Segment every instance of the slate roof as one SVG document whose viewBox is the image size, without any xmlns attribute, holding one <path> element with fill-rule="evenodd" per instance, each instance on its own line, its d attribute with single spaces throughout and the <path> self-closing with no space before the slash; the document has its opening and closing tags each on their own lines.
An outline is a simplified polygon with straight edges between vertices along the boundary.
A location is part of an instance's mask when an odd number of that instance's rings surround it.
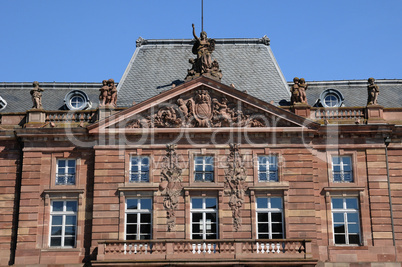
<svg viewBox="0 0 402 267">
<path fill-rule="evenodd" d="M 170 88 L 174 84 L 178 85 L 184 82 L 187 71 L 191 66 L 188 60 L 197 56 L 192 53 L 193 40 L 143 40 L 140 46 L 136 50 L 118 86 L 118 107 L 132 106 L 133 101 L 139 103 Z M 216 39 L 215 50 L 212 54 L 212 58 L 217 60 L 223 74 L 222 83 L 227 85 L 234 84 L 236 89 L 242 91 L 246 90 L 251 95 L 269 102 L 273 100 L 276 105 L 290 98 L 290 92 L 286 81 L 273 55 L 268 38 L 264 37 L 260 39 Z"/>
<path fill-rule="evenodd" d="M 319 99 L 322 92 L 327 89 L 335 89 L 342 93 L 344 97 L 344 106 L 351 107 L 362 106 L 366 106 L 367 102 L 367 90 L 368 80 L 346 80 L 344 81 L 315 81 L 307 82 L 308 88 L 306 92 L 309 105 L 314 106 L 317 100 Z M 387 108 L 396 107 L 402 107 L 402 80 L 398 79 L 391 80 L 381 79 L 376 79 L 375 83 L 379 86 L 378 104 Z M 293 84 L 289 82 L 289 86 Z"/>
<path fill-rule="evenodd" d="M 80 90 L 86 93 L 92 103 L 91 109 L 97 108 L 99 103 L 99 88 L 103 85 L 100 83 L 69 83 L 47 82 L 41 83 L 40 81 L 39 86 L 45 90 L 42 93 L 42 105 L 45 110 L 64 110 L 64 96 L 73 90 Z M 30 93 L 33 87 L 31 82 L 14 83 L 6 82 L 2 82 L 0 85 L 0 96 L 8 103 L 5 109 L 1 111 L 2 113 L 17 112 L 24 112 L 32 108 L 33 103 Z"/>
</svg>

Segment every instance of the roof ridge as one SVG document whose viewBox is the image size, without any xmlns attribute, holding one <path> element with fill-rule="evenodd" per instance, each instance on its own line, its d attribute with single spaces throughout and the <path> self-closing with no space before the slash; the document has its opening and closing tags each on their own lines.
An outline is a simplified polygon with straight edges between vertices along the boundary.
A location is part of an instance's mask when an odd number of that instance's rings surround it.
<svg viewBox="0 0 402 267">
<path fill-rule="evenodd" d="M 144 39 L 140 36 L 137 40 L 137 47 L 140 47 L 146 45 L 191 45 L 194 43 L 195 39 Z M 215 39 L 215 44 L 263 44 L 269 46 L 270 44 L 270 40 L 266 35 L 261 38 L 212 38 Z"/>
</svg>

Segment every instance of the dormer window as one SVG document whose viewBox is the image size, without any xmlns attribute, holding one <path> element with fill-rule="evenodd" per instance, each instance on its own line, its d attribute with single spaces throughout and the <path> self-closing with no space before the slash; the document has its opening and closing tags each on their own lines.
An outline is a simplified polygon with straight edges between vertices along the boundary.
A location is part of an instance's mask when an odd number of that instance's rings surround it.
<svg viewBox="0 0 402 267">
<path fill-rule="evenodd" d="M 7 103 L 0 95 L 0 111 L 4 110 L 6 108 L 7 104 Z"/>
<path fill-rule="evenodd" d="M 88 96 L 85 92 L 78 90 L 73 90 L 66 95 L 64 99 L 65 105 L 69 110 L 82 110 L 86 109 L 91 108 L 92 104 Z"/>
<path fill-rule="evenodd" d="M 341 107 L 343 103 L 344 98 L 342 94 L 338 90 L 332 89 L 327 89 L 320 94 L 320 98 L 319 100 L 320 104 L 324 107 Z"/>
</svg>

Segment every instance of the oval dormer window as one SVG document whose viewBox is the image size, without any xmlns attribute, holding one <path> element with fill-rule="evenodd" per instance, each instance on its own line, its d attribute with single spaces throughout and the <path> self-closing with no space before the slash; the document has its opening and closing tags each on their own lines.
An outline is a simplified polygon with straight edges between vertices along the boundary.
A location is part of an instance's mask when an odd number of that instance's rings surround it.
<svg viewBox="0 0 402 267">
<path fill-rule="evenodd" d="M 68 110 L 83 110 L 91 107 L 92 106 L 90 101 L 89 98 L 85 92 L 78 90 L 73 90 L 66 95 L 64 99 L 64 102 Z"/>
<path fill-rule="evenodd" d="M 4 110 L 6 108 L 7 104 L 7 103 L 0 95 L 0 111 Z"/>
<path fill-rule="evenodd" d="M 332 89 L 328 89 L 324 91 L 323 91 L 320 96 L 320 102 L 323 107 L 338 107 L 342 106 L 344 98 L 342 94 L 338 90 Z"/>
</svg>

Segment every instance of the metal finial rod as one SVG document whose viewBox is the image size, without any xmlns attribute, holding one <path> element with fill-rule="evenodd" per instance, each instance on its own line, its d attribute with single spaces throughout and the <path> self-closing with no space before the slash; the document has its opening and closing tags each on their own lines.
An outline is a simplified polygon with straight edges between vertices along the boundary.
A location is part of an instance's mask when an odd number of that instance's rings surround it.
<svg viewBox="0 0 402 267">
<path fill-rule="evenodd" d="M 201 0 L 201 31 L 203 31 L 203 0 Z"/>
</svg>

